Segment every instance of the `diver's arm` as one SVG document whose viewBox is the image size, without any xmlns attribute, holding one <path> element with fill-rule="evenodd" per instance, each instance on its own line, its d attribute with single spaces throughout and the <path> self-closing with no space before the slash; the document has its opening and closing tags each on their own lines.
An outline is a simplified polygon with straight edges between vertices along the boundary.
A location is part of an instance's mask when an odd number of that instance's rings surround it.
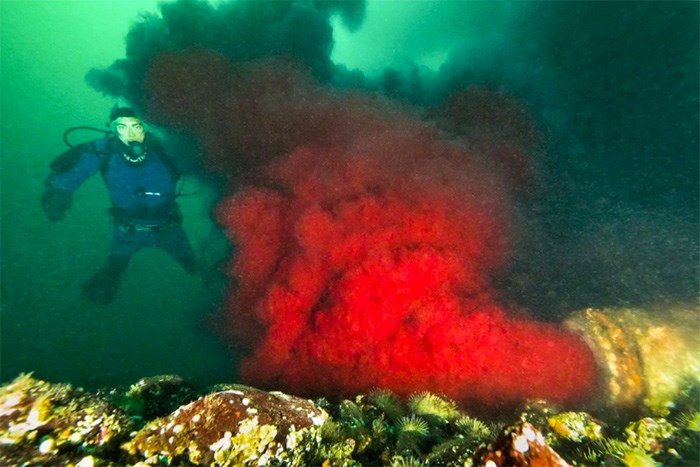
<svg viewBox="0 0 700 467">
<path fill-rule="evenodd" d="M 68 150 L 56 158 L 51 164 L 51 171 L 45 182 L 46 189 L 41 198 L 42 207 L 49 220 L 53 222 L 62 219 L 72 203 L 72 194 L 82 183 L 100 168 L 100 156 L 95 141 L 76 146 Z"/>
<path fill-rule="evenodd" d="M 54 222 L 62 219 L 72 204 L 72 192 L 68 192 L 53 188 L 48 188 L 42 193 L 41 200 L 42 207 L 49 221 Z"/>
</svg>

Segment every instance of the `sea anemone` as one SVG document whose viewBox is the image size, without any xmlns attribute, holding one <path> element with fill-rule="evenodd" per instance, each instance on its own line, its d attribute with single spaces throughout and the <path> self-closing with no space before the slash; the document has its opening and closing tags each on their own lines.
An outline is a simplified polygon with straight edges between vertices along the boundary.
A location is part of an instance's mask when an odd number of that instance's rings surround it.
<svg viewBox="0 0 700 467">
<path fill-rule="evenodd" d="M 394 393 L 388 390 L 378 388 L 373 390 L 367 395 L 369 402 L 386 414 L 389 419 L 396 420 L 405 414 L 400 400 Z"/>
<path fill-rule="evenodd" d="M 419 416 L 415 415 L 400 417 L 398 424 L 399 433 L 400 435 L 407 434 L 420 438 L 426 438 L 429 434 L 429 426 L 426 420 Z"/>
<path fill-rule="evenodd" d="M 434 418 L 444 422 L 452 420 L 458 417 L 460 413 L 454 401 L 448 399 L 429 392 L 421 392 L 410 397 L 408 401 L 408 406 L 413 414 Z"/>
<path fill-rule="evenodd" d="M 473 465 L 472 459 L 476 449 L 480 446 L 464 438 L 451 438 L 433 447 L 431 451 L 426 458 L 426 465 L 440 465 L 445 466 L 454 465 L 469 466 Z"/>
<path fill-rule="evenodd" d="M 583 465 L 594 464 L 598 464 L 600 459 L 601 455 L 598 451 L 594 449 L 589 446 L 584 450 L 580 449 L 576 451 L 578 457 L 583 461 Z"/>
<path fill-rule="evenodd" d="M 700 432 L 700 411 L 688 411 L 680 414 L 677 418 L 677 425 L 684 429 L 690 430 L 696 432 Z"/>
<path fill-rule="evenodd" d="M 655 461 L 651 454 L 637 447 L 634 447 L 618 439 L 608 439 L 599 443 L 602 448 L 604 453 L 613 457 L 617 458 L 621 463 L 627 467 L 652 467 L 661 465 Z"/>
<path fill-rule="evenodd" d="M 421 459 L 411 456 L 394 456 L 391 460 L 390 467 L 421 467 L 425 465 Z"/>
<path fill-rule="evenodd" d="M 338 423 L 329 418 L 320 428 L 319 433 L 322 438 L 327 441 L 333 442 L 341 440 L 343 436 L 341 428 Z"/>
<path fill-rule="evenodd" d="M 474 441 L 481 441 L 491 436 L 491 431 L 485 423 L 477 419 L 467 416 L 460 416 L 455 422 L 458 431 L 468 438 Z"/>
<path fill-rule="evenodd" d="M 371 434 L 374 444 L 378 446 L 386 446 L 389 442 L 392 433 L 391 426 L 387 422 L 383 414 L 378 417 L 372 420 L 371 425 Z"/>
<path fill-rule="evenodd" d="M 349 424 L 361 426 L 361 425 L 365 425 L 365 415 L 361 406 L 352 401 L 348 400 L 343 400 L 338 406 L 338 408 L 340 419 L 345 421 Z"/>
<path fill-rule="evenodd" d="M 660 466 L 661 464 L 655 461 L 650 453 L 644 451 L 640 449 L 634 448 L 625 452 L 620 459 L 623 464 L 627 467 L 651 467 Z"/>
<path fill-rule="evenodd" d="M 426 440 L 430 433 L 430 429 L 426 420 L 419 416 L 415 415 L 408 416 L 400 418 L 397 425 L 398 431 L 398 437 L 396 443 L 396 451 L 400 454 L 420 454 L 421 443 Z"/>
</svg>

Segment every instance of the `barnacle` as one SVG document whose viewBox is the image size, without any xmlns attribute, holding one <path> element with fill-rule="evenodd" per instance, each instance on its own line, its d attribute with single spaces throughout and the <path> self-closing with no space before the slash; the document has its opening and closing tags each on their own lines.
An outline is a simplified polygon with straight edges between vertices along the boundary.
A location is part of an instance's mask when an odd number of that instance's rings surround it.
<svg viewBox="0 0 700 467">
<path fill-rule="evenodd" d="M 242 465 L 256 463 L 263 465 L 278 454 L 275 439 L 278 432 L 277 427 L 267 424 L 260 424 L 257 418 L 242 420 L 238 428 L 238 433 L 234 435 L 230 431 L 226 431 L 222 437 L 208 448 L 214 452 L 214 460 L 220 465 Z M 200 463 L 199 455 L 192 459 L 194 452 L 190 452 L 190 461 L 196 464 Z"/>
<path fill-rule="evenodd" d="M 549 425 L 558 436 L 574 442 L 582 442 L 586 440 L 596 441 L 602 439 L 603 435 L 603 427 L 589 415 L 584 412 L 565 412 L 549 417 L 547 421 Z"/>
<path fill-rule="evenodd" d="M 409 399 L 408 406 L 413 414 L 434 417 L 442 421 L 449 421 L 459 416 L 460 414 L 455 403 L 448 399 L 429 392 L 423 392 L 412 395 Z"/>
<path fill-rule="evenodd" d="M 34 400 L 28 413 L 26 420 L 26 422 L 34 426 L 39 426 L 48 422 L 53 416 L 51 413 L 52 405 L 49 395 L 43 394 L 37 396 Z"/>
<path fill-rule="evenodd" d="M 671 437 L 676 430 L 669 422 L 662 418 L 651 418 L 647 417 L 631 423 L 625 428 L 625 432 L 627 439 L 627 443 L 631 446 L 639 448 L 645 451 L 658 452 L 661 448 L 664 441 Z"/>
</svg>

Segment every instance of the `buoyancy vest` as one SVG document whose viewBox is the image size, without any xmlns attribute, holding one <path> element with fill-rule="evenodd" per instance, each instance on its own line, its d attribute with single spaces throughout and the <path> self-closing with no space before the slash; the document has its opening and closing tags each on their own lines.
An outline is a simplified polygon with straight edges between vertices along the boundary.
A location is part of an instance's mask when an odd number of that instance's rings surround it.
<svg viewBox="0 0 700 467">
<path fill-rule="evenodd" d="M 141 161 L 134 164 L 121 154 L 128 149 L 120 140 L 110 134 L 109 136 L 73 147 L 54 160 L 51 164 L 52 173 L 47 180 L 47 185 L 67 191 L 74 191 L 91 175 L 99 169 L 113 205 L 112 212 L 116 221 L 123 223 L 161 223 L 179 219 L 179 212 L 175 203 L 177 182 L 179 175 L 174 165 L 167 157 L 162 147 L 155 139 L 147 137 L 144 143 L 147 156 Z"/>
</svg>

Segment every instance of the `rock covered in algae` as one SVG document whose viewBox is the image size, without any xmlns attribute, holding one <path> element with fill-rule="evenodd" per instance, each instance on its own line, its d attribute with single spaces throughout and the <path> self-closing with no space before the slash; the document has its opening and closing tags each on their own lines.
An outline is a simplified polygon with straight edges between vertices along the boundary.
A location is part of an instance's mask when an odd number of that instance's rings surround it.
<svg viewBox="0 0 700 467">
<path fill-rule="evenodd" d="M 637 447 L 645 451 L 655 453 L 660 451 L 663 445 L 674 433 L 676 429 L 671 423 L 662 418 L 656 418 L 646 417 L 634 422 L 629 423 L 625 430 L 627 444 Z"/>
<path fill-rule="evenodd" d="M 65 464 L 74 459 L 78 461 L 92 454 L 105 454 L 119 450 L 119 445 L 127 439 L 132 428 L 132 423 L 128 416 L 118 408 L 95 396 L 65 384 L 53 384 L 33 378 L 29 375 L 21 375 L 0 389 L 0 465 L 32 465 Z"/>
<path fill-rule="evenodd" d="M 193 386 L 178 375 L 158 375 L 142 378 L 124 391 L 115 388 L 108 391 L 105 395 L 128 414 L 133 417 L 148 420 L 167 415 L 182 405 L 195 400 L 198 396 Z"/>
<path fill-rule="evenodd" d="M 237 466 L 242 465 L 304 465 L 305 454 L 316 450 L 319 442 L 319 428 L 328 418 L 328 414 L 310 401 L 277 392 L 266 392 L 242 385 L 233 385 L 230 389 L 209 394 L 181 407 L 169 415 L 151 422 L 141 429 L 130 442 L 123 446 L 130 454 L 150 464 L 173 464 L 188 462 L 197 465 Z"/>
<path fill-rule="evenodd" d="M 575 442 L 592 441 L 598 441 L 603 439 L 603 425 L 586 412 L 562 412 L 549 417 L 547 421 L 549 426 L 556 435 L 567 440 Z"/>
<path fill-rule="evenodd" d="M 136 431 L 144 421 L 128 421 L 124 414 L 104 400 L 64 384 L 49 384 L 23 375 L 0 389 L 0 465 L 54 465 L 88 467 L 167 465 L 259 465 L 376 466 L 568 465 L 562 459 L 574 465 L 700 465 L 700 387 L 694 385 L 675 400 L 668 418 L 646 416 L 632 420 L 610 411 L 596 413 L 596 418 L 584 412 L 566 412 L 543 401 L 530 401 L 519 415 L 502 413 L 495 419 L 481 421 L 460 410 L 455 402 L 434 393 L 417 393 L 406 399 L 380 389 L 335 403 L 322 399 L 315 403 L 277 393 L 268 393 L 244 386 L 222 384 L 211 393 Z M 157 407 L 166 407 L 180 391 L 150 390 L 160 381 L 171 381 L 169 377 L 147 378 L 130 387 L 155 398 Z M 499 430 L 514 417 L 520 421 L 503 431 Z M 116 428 L 110 414 L 125 423 Z M 107 396 L 125 391 L 116 389 L 103 391 Z M 82 415 L 93 414 L 89 424 Z M 500 432 L 497 440 L 491 435 Z"/>
<path fill-rule="evenodd" d="M 536 465 L 557 467 L 562 466 L 569 466 L 569 464 L 547 444 L 543 435 L 535 426 L 528 422 L 521 421 L 502 430 L 494 444 L 488 448 L 480 450 L 474 457 L 475 465 L 483 465 L 491 467 L 500 466 L 521 466 Z"/>
</svg>

